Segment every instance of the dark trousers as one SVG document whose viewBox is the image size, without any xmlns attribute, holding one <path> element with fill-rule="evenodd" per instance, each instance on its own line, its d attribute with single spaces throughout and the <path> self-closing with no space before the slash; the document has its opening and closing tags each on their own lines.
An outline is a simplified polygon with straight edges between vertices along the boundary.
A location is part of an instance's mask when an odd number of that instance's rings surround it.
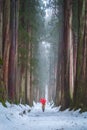
<svg viewBox="0 0 87 130">
<path fill-rule="evenodd" d="M 45 109 L 45 104 L 42 104 L 42 110 L 44 113 Z"/>
</svg>

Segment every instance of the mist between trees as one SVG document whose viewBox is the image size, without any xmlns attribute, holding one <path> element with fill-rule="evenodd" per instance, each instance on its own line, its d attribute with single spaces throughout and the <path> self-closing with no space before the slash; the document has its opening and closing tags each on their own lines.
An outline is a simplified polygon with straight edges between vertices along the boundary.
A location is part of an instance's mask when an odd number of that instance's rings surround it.
<svg viewBox="0 0 87 130">
<path fill-rule="evenodd" d="M 85 0 L 42 0 L 0 0 L 0 101 L 4 104 L 6 100 L 7 100 L 13 103 L 26 103 L 32 106 L 33 101 L 34 99 L 37 103 L 41 97 L 46 97 L 48 101 L 54 100 L 56 106 L 61 105 L 61 111 L 67 108 L 76 109 L 81 107 L 83 111 L 87 110 L 87 50 L 87 1 Z"/>
</svg>

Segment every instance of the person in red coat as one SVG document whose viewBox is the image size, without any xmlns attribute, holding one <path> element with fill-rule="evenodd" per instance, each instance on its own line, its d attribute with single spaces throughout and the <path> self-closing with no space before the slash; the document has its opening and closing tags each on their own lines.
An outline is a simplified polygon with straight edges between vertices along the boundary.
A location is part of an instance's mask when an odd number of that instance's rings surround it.
<svg viewBox="0 0 87 130">
<path fill-rule="evenodd" d="M 42 110 L 44 113 L 45 109 L 46 99 L 45 98 L 41 98 L 40 101 L 42 105 Z"/>
</svg>

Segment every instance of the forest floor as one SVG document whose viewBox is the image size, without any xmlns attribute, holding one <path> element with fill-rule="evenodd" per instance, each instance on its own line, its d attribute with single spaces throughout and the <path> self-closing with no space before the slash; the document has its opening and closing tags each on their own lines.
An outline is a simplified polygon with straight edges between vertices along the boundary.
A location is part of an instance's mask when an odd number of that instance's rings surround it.
<svg viewBox="0 0 87 130">
<path fill-rule="evenodd" d="M 34 103 L 34 105 L 31 109 L 28 105 L 21 105 L 23 104 L 18 105 L 12 104 L 12 105 L 7 102 L 6 101 L 7 108 L 2 106 L 2 104 L 0 104 L 0 130 L 87 130 L 87 112 L 81 113 L 80 115 L 79 110 L 75 111 L 69 111 L 68 109 L 64 111 L 59 111 L 59 107 L 53 107 L 53 103 L 52 105 L 47 104 L 46 107 L 45 112 L 42 112 L 41 108 L 41 104 L 39 103 Z"/>
</svg>

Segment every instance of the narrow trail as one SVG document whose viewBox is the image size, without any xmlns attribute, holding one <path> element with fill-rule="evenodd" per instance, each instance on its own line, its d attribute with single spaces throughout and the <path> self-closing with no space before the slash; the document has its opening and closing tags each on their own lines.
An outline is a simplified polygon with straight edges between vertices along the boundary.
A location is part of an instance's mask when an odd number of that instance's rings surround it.
<svg viewBox="0 0 87 130">
<path fill-rule="evenodd" d="M 0 112 L 1 110 L 0 117 L 0 130 L 87 130 L 87 112 L 85 112 L 81 114 L 80 115 L 79 110 L 75 111 L 69 111 L 68 109 L 64 111 L 59 111 L 59 107 L 53 107 L 53 105 L 51 105 L 47 104 L 46 107 L 45 112 L 42 112 L 41 105 L 40 103 L 34 103 L 34 106 L 32 107 L 30 112 L 28 112 L 28 111 L 30 107 L 27 105 L 21 105 L 23 104 L 17 105 L 12 105 L 14 106 L 8 105 L 7 109 L 6 107 L 5 109 L 0 103 Z M 24 111 L 25 109 L 26 113 L 20 114 L 20 113 Z"/>
<path fill-rule="evenodd" d="M 86 117 L 82 116 L 84 115 L 79 114 L 79 110 L 74 112 L 72 111 L 68 111 L 68 109 L 62 112 L 58 110 L 60 109 L 55 107 L 51 108 L 53 107 L 49 105 L 46 105 L 46 107 L 45 112 L 42 112 L 41 108 L 41 104 L 36 104 L 32 109 L 30 113 L 28 114 L 29 118 L 29 128 L 30 126 L 29 130 L 87 130 L 87 121 Z"/>
</svg>

